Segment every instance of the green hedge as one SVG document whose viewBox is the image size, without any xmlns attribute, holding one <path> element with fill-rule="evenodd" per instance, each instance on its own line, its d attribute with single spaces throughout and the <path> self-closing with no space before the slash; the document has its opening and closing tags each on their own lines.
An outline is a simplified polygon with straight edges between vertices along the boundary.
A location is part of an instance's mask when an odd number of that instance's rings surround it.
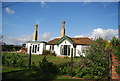
<svg viewBox="0 0 120 81">
<path fill-rule="evenodd" d="M 28 65 L 28 57 L 27 57 L 23 55 L 23 56 L 17 53 L 3 53 L 2 56 L 2 65 L 13 67 L 27 67 Z"/>
</svg>

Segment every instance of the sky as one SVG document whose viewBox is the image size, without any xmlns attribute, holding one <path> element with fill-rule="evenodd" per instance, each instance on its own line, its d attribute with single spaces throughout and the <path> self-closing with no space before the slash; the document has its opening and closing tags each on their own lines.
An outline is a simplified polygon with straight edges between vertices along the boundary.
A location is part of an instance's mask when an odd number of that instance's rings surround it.
<svg viewBox="0 0 120 81">
<path fill-rule="evenodd" d="M 19 45 L 31 40 L 32 40 L 32 37 L 34 29 L 35 24 L 38 24 L 38 41 L 48 41 L 54 38 L 59 37 L 60 37 L 60 34 L 62 25 L 62 21 L 66 21 L 65 26 L 66 35 L 70 37 L 85 37 L 94 38 L 101 37 L 109 39 L 113 37 L 114 36 L 118 36 L 118 2 L 2 2 L 2 29 L 3 41 L 8 44 L 12 44 Z"/>
</svg>

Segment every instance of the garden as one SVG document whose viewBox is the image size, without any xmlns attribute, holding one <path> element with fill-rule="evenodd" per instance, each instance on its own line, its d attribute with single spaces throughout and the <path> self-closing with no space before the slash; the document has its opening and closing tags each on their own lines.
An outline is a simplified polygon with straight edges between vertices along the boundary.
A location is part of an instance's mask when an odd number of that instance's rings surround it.
<svg viewBox="0 0 120 81">
<path fill-rule="evenodd" d="M 16 53 L 12 53 L 4 52 L 2 55 L 2 65 L 3 80 L 6 79 L 20 79 L 24 81 L 28 80 L 33 81 L 39 79 L 55 80 L 58 79 L 77 79 L 72 77 L 76 77 L 80 79 L 86 79 L 103 80 L 110 79 L 111 77 L 110 68 L 111 70 L 110 65 L 111 61 L 110 60 L 110 55 L 112 51 L 116 56 L 117 57 L 116 59 L 120 60 L 120 42 L 117 38 L 113 37 L 110 42 L 101 38 L 94 40 L 94 44 L 88 46 L 90 47 L 86 50 L 86 57 L 74 57 L 73 60 L 73 66 L 71 71 L 71 59 L 67 57 L 62 58 L 58 57 L 53 54 L 37 55 L 32 55 L 31 64 L 30 66 L 29 61 L 29 55 L 25 54 Z M 116 71 L 116 72 L 120 73 L 120 67 L 118 64 Z M 64 77 L 66 76 L 73 76 L 71 77 Z"/>
</svg>

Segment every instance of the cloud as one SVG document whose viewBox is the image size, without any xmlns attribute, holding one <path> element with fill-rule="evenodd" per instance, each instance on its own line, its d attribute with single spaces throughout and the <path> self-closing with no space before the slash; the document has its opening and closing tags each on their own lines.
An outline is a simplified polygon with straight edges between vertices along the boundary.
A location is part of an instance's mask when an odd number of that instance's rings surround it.
<svg viewBox="0 0 120 81">
<path fill-rule="evenodd" d="M 44 2 L 40 2 L 41 7 L 44 8 L 48 8 L 47 4 Z"/>
<path fill-rule="evenodd" d="M 114 36 L 116 36 L 116 38 L 118 34 L 118 30 L 111 29 L 107 29 L 97 28 L 95 30 L 94 28 L 92 32 L 88 34 L 84 34 L 76 36 L 74 37 L 87 37 L 95 39 L 96 38 L 101 37 L 105 39 L 110 39 Z M 7 43 L 6 44 L 21 45 L 26 42 L 29 41 L 31 41 L 33 37 L 33 35 L 26 35 L 18 37 L 6 36 L 1 36 L 0 38 L 4 39 L 3 40 L 3 42 Z M 44 32 L 44 33 L 38 36 L 38 41 L 48 41 L 54 38 L 51 38 L 51 33 L 49 32 Z"/>
<path fill-rule="evenodd" d="M 118 30 L 111 29 L 107 29 L 105 30 L 101 28 L 95 28 L 97 29 L 93 29 L 93 30 L 90 34 L 86 34 L 77 36 L 74 37 L 86 37 L 93 38 L 93 39 L 101 37 L 105 39 L 110 39 L 114 36 L 118 37 L 117 36 L 118 34 Z"/>
<path fill-rule="evenodd" d="M 14 14 L 15 12 L 9 8 L 7 8 L 9 7 L 5 8 L 6 12 L 9 14 Z"/>
<path fill-rule="evenodd" d="M 47 41 L 51 39 L 51 33 L 49 32 L 45 32 L 45 33 L 39 36 L 39 39 L 42 41 Z"/>
<path fill-rule="evenodd" d="M 18 37 L 7 36 L 3 36 L 3 42 L 5 42 L 7 44 L 20 45 L 21 45 L 26 42 L 32 40 L 32 35 L 26 35 Z"/>
<path fill-rule="evenodd" d="M 91 34 L 90 36 L 91 38 L 95 38 L 96 36 L 96 38 L 101 37 L 105 39 L 110 39 L 114 36 L 117 36 L 118 32 L 118 30 L 110 29 L 102 30 L 104 29 L 98 28 L 96 29 L 94 29 Z"/>
<path fill-rule="evenodd" d="M 3 37 L 3 42 L 5 42 L 7 44 L 20 45 L 21 45 L 26 42 L 28 41 L 32 41 L 33 35 L 24 35 L 22 36 L 17 37 L 7 36 L 2 36 L 4 37 L 1 36 L 2 39 Z M 38 37 L 38 41 L 47 41 L 51 39 L 51 33 L 47 32 L 46 32 L 42 34 Z"/>
</svg>

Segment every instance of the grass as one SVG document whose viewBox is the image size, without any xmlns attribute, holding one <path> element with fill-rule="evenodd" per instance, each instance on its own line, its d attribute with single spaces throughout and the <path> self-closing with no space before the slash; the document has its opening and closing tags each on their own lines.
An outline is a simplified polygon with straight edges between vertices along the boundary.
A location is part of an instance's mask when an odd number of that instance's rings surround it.
<svg viewBox="0 0 120 81">
<path fill-rule="evenodd" d="M 24 81 L 34 81 L 42 79 L 54 80 L 63 79 L 74 79 L 70 77 L 65 77 L 61 75 L 57 75 L 49 73 L 41 73 L 37 71 L 29 70 L 31 71 L 27 70 L 23 70 L 21 71 L 14 72 L 8 73 L 3 73 L 3 81 L 5 79 L 22 79 Z M 6 78 L 6 77 L 7 77 L 8 78 Z"/>
<path fill-rule="evenodd" d="M 2 66 L 2 73 L 14 71 L 22 70 L 23 68 L 14 67 Z"/>
<path fill-rule="evenodd" d="M 73 78 L 66 77 L 59 75 L 57 75 L 49 73 L 45 74 L 47 73 L 42 73 L 37 71 L 29 70 L 22 68 L 15 67 L 17 68 L 13 67 L 15 68 L 11 67 L 4 66 L 2 67 L 3 79 L 24 79 L 24 81 L 30 80 L 30 81 L 34 80 L 33 81 L 37 79 L 53 79 L 51 80 L 60 79 L 71 79 Z M 70 58 L 62 58 L 54 56 L 47 55 L 46 57 L 50 63 L 51 62 L 52 62 L 57 65 L 60 65 L 65 63 L 70 62 Z M 42 60 L 44 56 L 42 55 L 32 55 L 32 62 L 34 62 L 36 66 L 39 66 L 39 61 L 43 61 Z M 29 56 L 29 55 L 17 53 L 13 53 L 15 54 L 19 54 L 18 55 L 22 56 L 22 58 L 27 58 L 28 60 Z M 79 58 L 74 58 L 74 61 L 78 61 L 81 59 Z M 2 53 L 8 55 L 12 55 L 12 53 Z M 50 68 L 49 66 L 48 68 Z"/>
<path fill-rule="evenodd" d="M 57 65 L 65 63 L 70 62 L 71 59 L 69 58 L 62 58 L 55 56 L 48 55 L 45 57 L 49 60 L 48 61 L 53 63 Z M 32 57 L 32 62 L 34 62 L 37 67 L 39 65 L 39 61 L 40 63 L 45 55 L 32 55 L 31 59 Z M 18 53 L 14 53 L 15 54 L 19 55 L 23 58 L 29 59 L 29 55 L 27 54 Z M 80 61 L 80 58 L 74 58 L 74 60 L 75 62 Z M 3 54 L 11 56 L 13 53 L 8 53 L 3 53 Z"/>
<path fill-rule="evenodd" d="M 70 58 L 62 58 L 54 56 L 47 55 L 46 57 L 48 60 L 48 61 L 53 63 L 57 65 L 65 63 L 70 62 Z M 41 61 L 42 60 L 44 56 L 42 55 L 32 55 L 32 62 L 33 62 L 37 65 L 39 65 L 39 61 Z M 81 59 L 79 58 L 74 58 L 74 61 L 79 61 Z"/>
</svg>

